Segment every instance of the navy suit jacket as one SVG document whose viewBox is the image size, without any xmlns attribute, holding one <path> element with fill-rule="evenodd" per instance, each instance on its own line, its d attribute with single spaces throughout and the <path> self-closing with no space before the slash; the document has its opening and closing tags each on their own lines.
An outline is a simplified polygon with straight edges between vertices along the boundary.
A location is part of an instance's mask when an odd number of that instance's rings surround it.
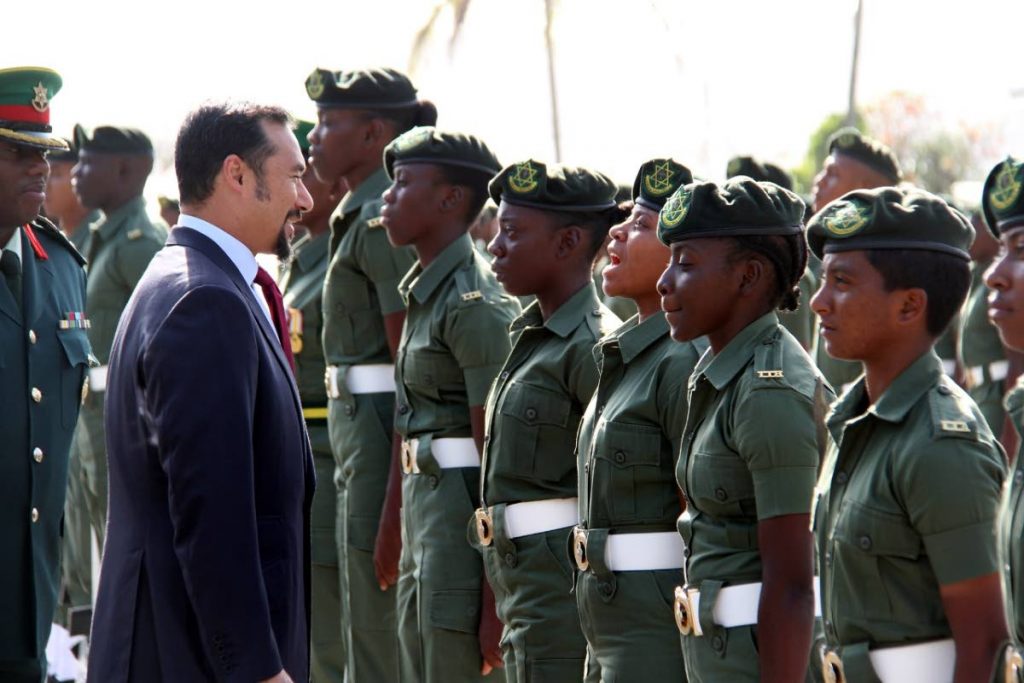
<svg viewBox="0 0 1024 683">
<path fill-rule="evenodd" d="M 90 646 L 89 681 L 108 683 L 123 681 L 259 681 L 285 669 L 295 681 L 308 681 L 309 641 L 309 511 L 314 487 L 312 457 L 295 382 L 275 331 L 233 263 L 213 241 L 192 229 L 176 227 L 141 279 L 120 320 L 110 358 L 105 406 L 109 468 L 109 520 Z"/>
</svg>

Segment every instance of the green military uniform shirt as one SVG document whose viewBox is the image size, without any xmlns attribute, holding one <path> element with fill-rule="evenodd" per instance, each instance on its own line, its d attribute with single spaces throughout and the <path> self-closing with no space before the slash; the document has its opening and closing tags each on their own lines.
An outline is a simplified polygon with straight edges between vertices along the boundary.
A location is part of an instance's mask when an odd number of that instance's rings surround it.
<svg viewBox="0 0 1024 683">
<path fill-rule="evenodd" d="M 304 235 L 293 243 L 293 257 L 281 280 L 284 305 L 288 311 L 291 343 L 295 361 L 295 376 L 303 407 L 323 408 L 328 403 L 324 381 L 325 365 L 322 341 L 322 301 L 323 287 L 328 265 L 328 244 L 330 236 L 328 231 L 315 236 L 308 234 Z M 324 444 L 323 451 L 330 455 L 329 444 Z M 325 414 L 317 418 L 322 422 L 327 418 Z"/>
<path fill-rule="evenodd" d="M 397 285 L 416 259 L 411 247 L 394 248 L 389 242 L 379 216 L 383 201 L 381 195 L 391 184 L 383 167 L 370 176 L 354 191 L 346 195 L 333 216 L 329 250 L 330 258 L 323 296 L 324 323 L 323 344 L 327 365 L 354 365 L 392 362 L 382 317 L 404 309 Z"/>
<path fill-rule="evenodd" d="M 974 403 L 943 371 L 938 356 L 930 350 L 905 370 L 873 405 L 869 406 L 862 379 L 834 406 L 827 425 L 833 437 L 816 491 L 815 529 L 825 635 L 831 646 L 869 643 L 869 647 L 912 643 L 951 637 L 950 627 L 942 607 L 939 587 L 998 571 L 994 527 L 1005 469 L 1003 454 Z"/>
<path fill-rule="evenodd" d="M 417 262 L 400 284 L 401 294 L 408 303 L 407 317 L 396 366 L 397 402 L 396 429 L 403 438 L 418 438 L 429 434 L 434 438 L 472 437 L 468 407 L 484 405 L 489 388 L 511 349 L 505 332 L 520 312 L 518 301 L 506 294 L 494 278 L 486 261 L 474 251 L 469 235 L 460 238 L 447 247 L 425 269 Z"/>
<path fill-rule="evenodd" d="M 972 268 L 972 288 L 960 318 L 959 335 L 959 350 L 966 383 L 970 395 L 986 418 L 989 428 L 997 435 L 1002 432 L 1005 415 L 1002 403 L 1006 385 L 1005 374 L 1001 377 L 993 377 L 993 371 L 1005 373 L 1008 369 L 1005 351 L 996 329 L 988 319 L 988 295 L 990 291 L 984 282 L 984 273 L 989 263 L 973 263 Z"/>
<path fill-rule="evenodd" d="M 597 369 L 592 352 L 595 343 L 621 323 L 600 301 L 592 283 L 588 283 L 544 321 L 538 303 L 531 304 L 511 326 L 512 350 L 490 392 L 486 404 L 487 425 L 482 468 L 482 498 L 487 505 L 573 497 L 577 495 L 575 439 L 584 408 L 589 403 L 597 384 Z"/>
<path fill-rule="evenodd" d="M 91 323 L 88 333 L 91 346 L 100 366 L 97 370 L 104 374 L 119 319 L 136 285 L 152 258 L 165 242 L 166 232 L 162 224 L 154 223 L 147 214 L 144 200 L 140 195 L 112 212 L 93 227 L 88 242 L 86 311 Z M 74 442 L 86 482 L 86 498 L 93 526 L 102 548 L 106 516 L 106 451 L 103 415 L 104 387 L 90 378 L 90 389 L 83 404 Z"/>
<path fill-rule="evenodd" d="M 20 307 L 0 274 L 0 431 L 3 435 L 3 456 L 0 460 L 0 538 L 3 542 L 3 559 L 0 563 L 0 678 L 18 671 L 45 671 L 45 648 L 54 612 L 60 576 L 60 540 L 66 488 L 69 449 L 82 398 L 85 373 L 91 358 L 85 311 L 85 277 L 82 258 L 58 229 L 41 217 L 31 224 L 32 239 L 24 228 L 15 231 L 14 239 L 19 241 L 22 301 Z"/>
<path fill-rule="evenodd" d="M 705 341 L 678 343 L 671 339 L 664 315 L 660 311 L 642 322 L 636 315 L 612 333 L 600 340 L 594 350 L 599 372 L 597 389 L 582 419 L 577 447 L 577 470 L 581 524 L 591 529 L 613 528 L 618 532 L 660 531 L 673 530 L 680 513 L 680 501 L 674 477 L 686 415 L 686 382 L 707 345 Z"/>
<path fill-rule="evenodd" d="M 998 524 L 999 558 L 1003 581 L 1008 620 L 1011 636 L 1018 646 L 1024 645 L 1024 504 L 1024 458 L 1021 454 L 1024 450 L 1024 377 L 1018 379 L 1015 387 L 1008 395 L 1005 402 L 1006 410 L 1022 443 L 1018 450 L 1012 477 L 1007 481 Z"/>
<path fill-rule="evenodd" d="M 832 394 L 797 341 L 780 326 L 774 311 L 756 320 L 739 333 L 718 354 L 706 353 L 690 377 L 686 429 L 676 472 L 678 482 L 687 499 L 687 509 L 679 519 L 678 528 L 688 548 L 686 571 L 687 582 L 698 587 L 703 580 L 719 581 L 726 585 L 761 581 L 762 568 L 757 535 L 757 521 L 783 515 L 809 513 L 824 436 L 819 428 Z"/>
<path fill-rule="evenodd" d="M 779 323 L 793 335 L 804 349 L 810 351 L 813 347 L 816 337 L 817 318 L 810 306 L 810 300 L 817 290 L 818 286 L 818 279 L 811 269 L 807 268 L 798 283 L 800 292 L 799 307 L 796 311 L 787 311 L 779 312 Z"/>
<path fill-rule="evenodd" d="M 102 219 L 102 213 L 97 209 L 90 210 L 79 224 L 72 227 L 68 234 L 69 240 L 81 254 L 85 255 L 88 251 L 89 240 L 94 226 L 98 224 Z"/>
</svg>

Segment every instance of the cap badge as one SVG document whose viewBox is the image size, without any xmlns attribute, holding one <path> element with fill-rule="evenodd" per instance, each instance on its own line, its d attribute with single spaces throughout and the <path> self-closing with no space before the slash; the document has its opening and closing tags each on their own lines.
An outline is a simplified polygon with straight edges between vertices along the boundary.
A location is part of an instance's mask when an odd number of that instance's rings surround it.
<svg viewBox="0 0 1024 683">
<path fill-rule="evenodd" d="M 1020 168 L 1009 161 L 1005 161 L 996 178 L 995 185 L 990 189 L 988 199 L 995 210 L 1002 211 L 1008 209 L 1017 201 L 1021 190 Z"/>
<path fill-rule="evenodd" d="M 432 134 L 432 130 L 425 128 L 421 128 L 411 130 L 405 133 L 398 138 L 395 143 L 396 150 L 400 152 L 406 152 L 419 146 L 431 138 Z"/>
<path fill-rule="evenodd" d="M 321 74 L 320 70 L 315 70 L 306 81 L 306 90 L 309 97 L 314 100 L 320 97 L 323 93 L 325 88 L 322 74 Z"/>
<path fill-rule="evenodd" d="M 530 161 L 516 164 L 514 172 L 508 178 L 508 185 L 513 192 L 520 194 L 527 194 L 537 188 L 538 184 L 537 175 L 538 169 L 534 167 Z"/>
<path fill-rule="evenodd" d="M 49 107 L 49 99 L 47 89 L 40 81 L 37 86 L 33 87 L 34 97 L 31 103 L 34 109 L 39 112 L 45 112 Z"/>
<path fill-rule="evenodd" d="M 829 216 L 824 219 L 823 224 L 826 230 L 833 235 L 843 237 L 853 234 L 863 228 L 869 221 L 871 217 L 871 207 L 848 201 L 844 201 L 834 208 Z"/>
<path fill-rule="evenodd" d="M 660 215 L 660 219 L 664 226 L 669 228 L 673 228 L 679 225 L 688 213 L 692 197 L 692 192 L 680 188 L 668 201 L 661 210 Z"/>
<path fill-rule="evenodd" d="M 671 169 L 670 162 L 666 160 L 663 163 L 655 164 L 653 171 L 645 174 L 643 178 L 645 188 L 649 194 L 655 197 L 664 196 L 673 190 L 671 179 L 675 176 L 675 171 Z"/>
</svg>

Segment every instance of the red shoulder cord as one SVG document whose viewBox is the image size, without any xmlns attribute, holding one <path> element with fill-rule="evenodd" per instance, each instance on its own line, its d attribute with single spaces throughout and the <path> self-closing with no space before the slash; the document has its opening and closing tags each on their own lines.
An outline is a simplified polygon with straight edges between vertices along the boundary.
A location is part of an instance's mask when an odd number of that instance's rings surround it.
<svg viewBox="0 0 1024 683">
<path fill-rule="evenodd" d="M 25 224 L 23 228 L 35 254 L 37 260 L 48 260 L 48 256 L 46 252 L 31 228 L 30 224 Z"/>
</svg>

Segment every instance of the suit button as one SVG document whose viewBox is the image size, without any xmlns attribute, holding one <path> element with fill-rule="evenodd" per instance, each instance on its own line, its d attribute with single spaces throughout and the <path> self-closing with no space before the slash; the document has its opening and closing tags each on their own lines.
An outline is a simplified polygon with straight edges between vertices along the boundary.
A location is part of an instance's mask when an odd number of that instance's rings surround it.
<svg viewBox="0 0 1024 683">
<path fill-rule="evenodd" d="M 40 403 L 42 399 L 42 394 L 41 390 L 34 386 L 31 390 L 31 397 L 34 402 Z"/>
<path fill-rule="evenodd" d="M 399 414 L 404 415 L 408 413 L 409 409 L 408 405 L 404 404 L 400 404 L 402 405 L 399 405 L 398 410 Z"/>
<path fill-rule="evenodd" d="M 528 408 L 526 411 L 526 416 L 528 420 L 533 420 L 537 418 L 537 413 L 536 409 L 532 408 Z"/>
<path fill-rule="evenodd" d="M 30 343 L 31 344 L 35 344 L 37 341 L 37 336 L 34 330 L 29 330 L 28 335 L 28 339 Z"/>
<path fill-rule="evenodd" d="M 720 487 L 715 490 L 714 494 L 717 500 L 724 501 L 728 498 L 728 494 L 724 488 Z"/>
<path fill-rule="evenodd" d="M 44 454 L 41 448 L 37 447 L 33 449 L 32 455 L 35 462 L 39 463 L 43 462 Z"/>
<path fill-rule="evenodd" d="M 848 480 L 848 474 L 844 471 L 840 470 L 840 471 L 836 473 L 835 479 L 837 483 L 841 485 L 845 484 Z"/>
<path fill-rule="evenodd" d="M 861 549 L 866 551 L 871 549 L 872 545 L 872 542 L 870 537 L 866 535 L 859 537 L 858 544 Z"/>
<path fill-rule="evenodd" d="M 432 489 L 436 489 L 438 485 L 438 479 L 437 477 L 432 475 L 429 479 L 428 482 L 430 488 Z"/>
<path fill-rule="evenodd" d="M 505 556 L 505 561 L 508 567 L 513 568 L 515 567 L 517 563 L 516 556 L 512 553 L 507 553 Z"/>
<path fill-rule="evenodd" d="M 625 462 L 626 458 L 625 454 L 621 451 L 617 451 L 614 455 L 614 459 L 617 464 L 621 464 Z"/>
<path fill-rule="evenodd" d="M 34 523 L 38 522 L 39 518 L 39 512 L 37 508 L 33 507 L 31 511 L 31 519 L 33 523 Z"/>
</svg>

